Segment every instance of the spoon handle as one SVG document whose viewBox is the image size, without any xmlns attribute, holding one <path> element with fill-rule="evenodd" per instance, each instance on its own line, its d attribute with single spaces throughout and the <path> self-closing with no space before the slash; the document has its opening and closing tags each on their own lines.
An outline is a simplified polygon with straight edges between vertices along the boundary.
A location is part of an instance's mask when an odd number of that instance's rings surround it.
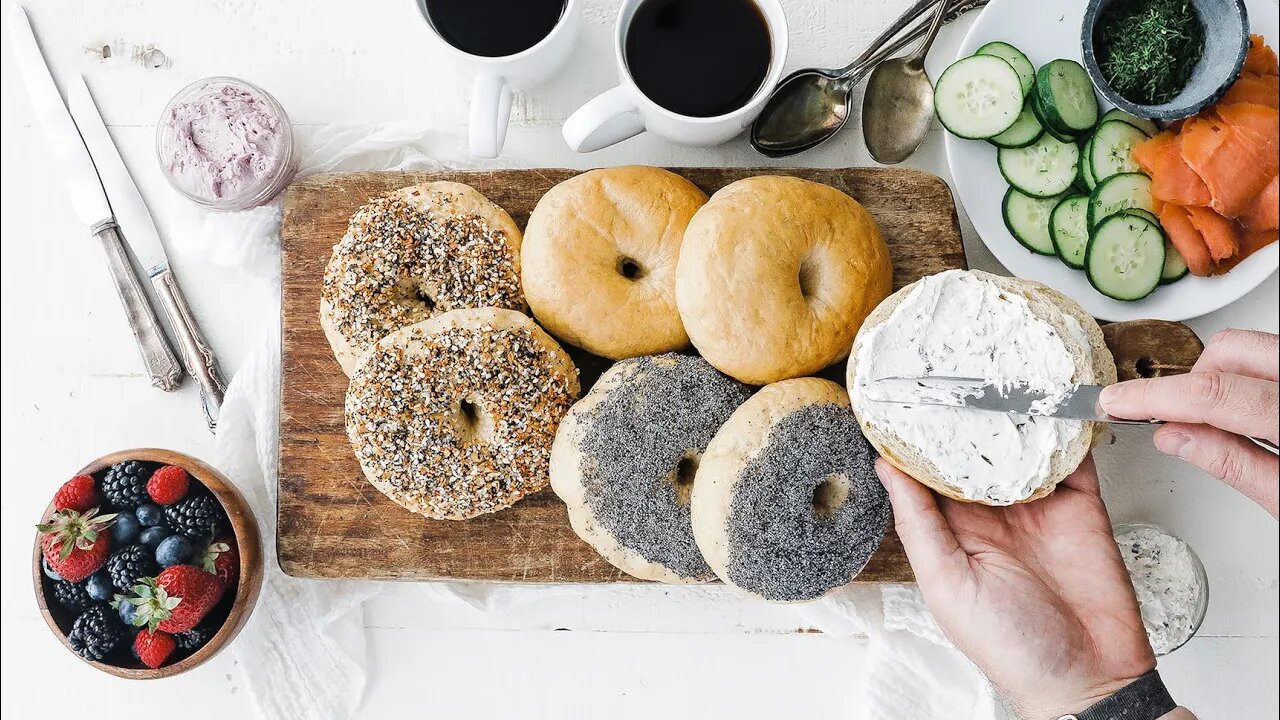
<svg viewBox="0 0 1280 720">
<path fill-rule="evenodd" d="M 890 40 L 909 24 L 914 21 L 931 7 L 940 2 L 946 3 L 948 0 L 918 0 L 905 11 L 887 28 L 869 44 L 866 50 L 840 71 L 842 76 L 848 75 L 861 65 L 872 62 L 878 49 Z"/>
<path fill-rule="evenodd" d="M 850 88 L 858 83 L 877 65 L 906 47 L 925 34 L 932 23 L 927 20 L 918 24 L 886 46 L 881 47 L 882 40 L 877 38 L 860 57 L 844 69 L 838 79 L 845 88 Z M 942 18 L 941 24 L 945 24 L 954 20 L 971 10 L 984 7 L 990 0 L 947 0 L 947 9 Z M 911 21 L 923 13 L 918 13 Z"/>
<path fill-rule="evenodd" d="M 947 4 L 945 0 L 939 4 L 933 16 L 927 32 L 924 38 L 908 60 L 909 65 L 916 68 L 923 67 L 924 61 L 932 44 L 936 38 L 947 11 Z"/>
</svg>

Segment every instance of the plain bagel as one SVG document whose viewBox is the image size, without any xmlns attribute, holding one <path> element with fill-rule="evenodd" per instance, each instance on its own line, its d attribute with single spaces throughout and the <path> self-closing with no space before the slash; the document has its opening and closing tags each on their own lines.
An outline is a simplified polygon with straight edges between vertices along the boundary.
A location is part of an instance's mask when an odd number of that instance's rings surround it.
<svg viewBox="0 0 1280 720">
<path fill-rule="evenodd" d="M 684 326 L 694 346 L 713 366 L 745 383 L 763 384 L 814 373 L 844 357 L 865 317 L 892 289 L 892 269 L 888 249 L 872 217 L 857 201 L 833 187 L 793 177 L 761 176 L 739 180 L 719 190 L 694 216 L 686 229 L 677 272 L 676 300 Z"/>
<path fill-rule="evenodd" d="M 685 178 L 660 168 L 632 166 L 588 171 L 558 184 L 540 199 L 528 220 L 522 252 L 522 276 L 525 294 L 536 318 L 553 336 L 610 360 L 660 353 L 685 348 L 689 343 L 675 301 L 675 276 L 682 238 L 689 220 L 708 197 Z"/>
<path fill-rule="evenodd" d="M 460 308 L 497 307 L 524 311 L 526 307 L 520 284 L 521 231 L 508 214 L 472 187 L 455 182 L 431 182 L 397 190 L 369 201 L 355 212 L 343 237 L 335 246 L 325 272 L 320 305 L 320 321 L 336 359 L 349 376 L 362 356 L 386 335 L 432 316 Z"/>
<path fill-rule="evenodd" d="M 1040 382 L 1064 388 L 1072 384 L 1109 384 L 1116 381 L 1116 369 L 1097 322 L 1074 301 L 1040 283 L 974 271 L 953 270 L 925 278 L 898 291 L 871 313 L 856 339 L 847 370 L 847 386 L 864 434 L 888 461 L 941 494 L 957 500 L 997 505 L 1031 501 L 1048 495 L 1058 483 L 1078 467 L 1104 428 L 1093 423 L 874 402 L 868 384 L 883 377 L 942 375 L 982 378 L 990 382 Z"/>
<path fill-rule="evenodd" d="M 859 431 L 857 419 L 850 410 L 846 391 L 837 383 L 815 378 L 798 378 L 766 386 L 736 410 L 707 447 L 694 482 L 692 514 L 696 542 L 708 564 L 724 582 L 751 594 L 774 602 L 795 602 L 815 599 L 848 583 L 862 570 L 881 543 L 891 515 L 887 494 L 874 472 L 875 453 Z"/>
<path fill-rule="evenodd" d="M 579 394 L 578 370 L 557 343 L 521 312 L 492 308 L 454 310 L 397 331 L 379 341 L 352 373 L 344 408 L 348 435 L 366 478 L 392 500 L 411 511 L 436 519 L 464 519 L 504 509 L 528 494 L 544 488 L 548 481 L 548 461 L 558 424 Z"/>
</svg>

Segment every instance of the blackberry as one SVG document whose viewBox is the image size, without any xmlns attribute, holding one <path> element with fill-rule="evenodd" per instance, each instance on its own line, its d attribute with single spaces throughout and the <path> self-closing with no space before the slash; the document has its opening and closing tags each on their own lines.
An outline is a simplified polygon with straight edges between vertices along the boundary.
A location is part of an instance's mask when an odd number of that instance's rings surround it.
<svg viewBox="0 0 1280 720">
<path fill-rule="evenodd" d="M 88 594 L 84 583 L 73 583 L 66 580 L 58 580 L 53 583 L 53 595 L 58 603 L 74 613 L 78 613 L 93 605 L 94 601 Z"/>
<path fill-rule="evenodd" d="M 166 524 L 173 530 L 196 540 L 215 537 L 226 524 L 226 518 L 220 505 L 214 497 L 207 495 L 192 495 L 174 504 L 163 507 Z"/>
<path fill-rule="evenodd" d="M 77 617 L 67 638 L 70 646 L 74 651 L 89 660 L 101 661 L 108 657 L 126 638 L 125 630 L 114 611 L 104 605 L 95 605 Z"/>
<path fill-rule="evenodd" d="M 147 546 L 139 544 L 133 544 L 120 549 L 111 554 L 107 562 L 107 570 L 112 583 L 118 590 L 127 594 L 142 578 L 156 576 L 160 571 L 152 552 Z"/>
<path fill-rule="evenodd" d="M 148 466 L 139 461 L 128 460 L 118 463 L 110 467 L 100 484 L 100 491 L 109 504 L 117 510 L 132 510 L 142 503 L 150 501 L 145 487 L 153 471 Z"/>
<path fill-rule="evenodd" d="M 216 633 L 218 628 L 207 622 L 203 622 L 188 631 L 174 634 L 174 639 L 178 649 L 187 652 L 193 652 L 208 643 Z"/>
</svg>

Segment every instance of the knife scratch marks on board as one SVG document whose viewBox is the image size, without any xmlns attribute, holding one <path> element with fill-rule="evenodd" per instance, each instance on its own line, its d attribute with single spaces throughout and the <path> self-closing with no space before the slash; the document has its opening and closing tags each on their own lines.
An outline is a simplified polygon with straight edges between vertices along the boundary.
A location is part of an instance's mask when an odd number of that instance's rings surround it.
<svg viewBox="0 0 1280 720">
<path fill-rule="evenodd" d="M 85 53 L 89 58 L 105 64 L 113 64 L 123 61 L 129 61 L 149 69 L 167 69 L 173 65 L 172 59 L 162 50 L 154 44 L 135 44 L 120 40 L 91 45 L 84 48 Z"/>
</svg>

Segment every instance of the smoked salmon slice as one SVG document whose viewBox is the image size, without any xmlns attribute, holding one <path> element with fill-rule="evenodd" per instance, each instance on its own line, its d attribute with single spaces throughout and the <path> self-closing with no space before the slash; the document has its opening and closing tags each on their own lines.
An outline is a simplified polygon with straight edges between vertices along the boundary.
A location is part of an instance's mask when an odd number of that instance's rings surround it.
<svg viewBox="0 0 1280 720">
<path fill-rule="evenodd" d="M 1273 108 L 1250 103 L 1236 103 L 1227 105 L 1220 105 L 1215 108 L 1216 115 L 1227 124 L 1251 134 L 1254 141 L 1258 143 L 1263 154 L 1273 158 L 1277 168 L 1280 168 L 1280 112 Z"/>
<path fill-rule="evenodd" d="M 1213 273 L 1214 263 L 1204 239 L 1200 232 L 1191 222 L 1186 208 L 1172 204 L 1166 204 L 1160 209 L 1159 218 L 1167 236 L 1186 263 L 1191 274 L 1202 277 L 1207 277 Z"/>
<path fill-rule="evenodd" d="M 1268 107 L 1275 109 L 1280 108 L 1280 76 L 1274 75 L 1261 75 L 1254 73 L 1243 73 L 1231 86 L 1220 101 L 1220 105 L 1239 103 L 1251 103 Z"/>
<path fill-rule="evenodd" d="M 1250 232 L 1273 231 L 1272 236 L 1280 226 L 1280 177 L 1273 177 L 1269 185 L 1255 197 L 1249 208 L 1238 218 L 1246 230 Z"/>
<path fill-rule="evenodd" d="M 1242 234 L 1241 247 L 1237 255 L 1218 265 L 1215 274 L 1221 274 L 1227 272 L 1235 267 L 1242 261 L 1251 255 L 1280 239 L 1280 235 L 1274 230 L 1266 230 L 1264 231 L 1248 231 Z"/>
<path fill-rule="evenodd" d="M 1187 165 L 1204 181 L 1212 198 L 1210 206 L 1227 218 L 1235 218 L 1248 209 L 1253 200 L 1280 171 L 1280 159 L 1268 145 L 1275 146 L 1271 140 L 1257 137 L 1252 131 L 1215 120 L 1192 118 L 1184 124 L 1181 135 L 1181 154 Z"/>
<path fill-rule="evenodd" d="M 1250 44 L 1243 67 L 1243 72 L 1251 72 L 1266 75 L 1275 75 L 1280 72 L 1280 63 L 1274 50 L 1267 46 L 1263 37 L 1254 33 L 1250 38 Z"/>
<path fill-rule="evenodd" d="M 1185 208 L 1191 223 L 1200 234 L 1208 248 L 1210 256 L 1215 263 L 1220 262 L 1232 257 L 1240 250 L 1241 238 L 1238 224 L 1232 220 L 1224 217 L 1211 209 L 1190 206 Z"/>
<path fill-rule="evenodd" d="M 1151 193 L 1154 200 L 1182 205 L 1208 206 L 1212 199 L 1208 187 L 1183 159 L 1181 138 L 1177 133 L 1166 131 L 1134 147 L 1132 157 L 1152 180 Z"/>
</svg>

